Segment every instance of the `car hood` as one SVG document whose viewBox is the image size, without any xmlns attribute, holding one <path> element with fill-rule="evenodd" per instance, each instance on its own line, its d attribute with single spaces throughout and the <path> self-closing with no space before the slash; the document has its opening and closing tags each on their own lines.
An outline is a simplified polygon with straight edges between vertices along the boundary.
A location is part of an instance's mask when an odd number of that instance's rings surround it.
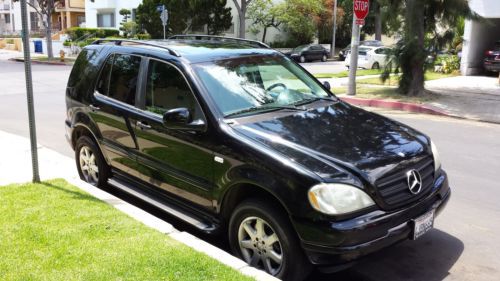
<svg viewBox="0 0 500 281">
<path fill-rule="evenodd" d="M 248 118 L 237 125 L 233 125 L 234 129 L 245 137 L 271 148 L 290 160 L 295 162 L 326 180 L 335 178 L 340 174 L 350 173 L 362 178 L 373 184 L 379 178 L 408 160 L 427 156 L 431 153 L 426 136 L 400 123 L 374 113 L 368 112 L 343 102 L 322 105 L 305 111 L 286 114 L 275 114 L 271 119 L 259 117 Z"/>
</svg>

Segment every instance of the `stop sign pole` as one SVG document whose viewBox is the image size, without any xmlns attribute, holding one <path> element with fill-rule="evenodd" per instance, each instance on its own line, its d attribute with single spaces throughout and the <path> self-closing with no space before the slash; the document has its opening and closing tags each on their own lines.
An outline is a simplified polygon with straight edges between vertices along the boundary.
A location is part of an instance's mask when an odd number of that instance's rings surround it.
<svg viewBox="0 0 500 281">
<path fill-rule="evenodd" d="M 369 0 L 353 0 L 353 16 L 352 31 L 351 46 L 349 68 L 349 73 L 348 88 L 347 95 L 356 95 L 356 74 L 358 63 L 358 53 L 360 37 L 360 25 L 364 25 L 364 20 L 368 14 L 369 8 Z"/>
</svg>

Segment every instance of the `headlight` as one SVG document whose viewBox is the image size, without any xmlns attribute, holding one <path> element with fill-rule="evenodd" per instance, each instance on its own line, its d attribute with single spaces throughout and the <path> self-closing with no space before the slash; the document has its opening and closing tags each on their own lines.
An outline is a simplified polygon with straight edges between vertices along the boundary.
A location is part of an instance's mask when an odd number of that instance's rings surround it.
<svg viewBox="0 0 500 281">
<path fill-rule="evenodd" d="M 360 210 L 366 208 L 375 204 L 373 200 L 362 190 L 353 186 L 344 184 L 329 184 L 323 183 L 313 186 L 308 193 L 309 201 L 313 208 L 325 214 L 334 215 L 344 214 Z"/>
<path fill-rule="evenodd" d="M 435 170 L 435 172 L 439 170 L 441 167 L 441 163 L 440 156 L 438 152 L 437 148 L 431 139 L 431 148 L 433 155 Z"/>
</svg>

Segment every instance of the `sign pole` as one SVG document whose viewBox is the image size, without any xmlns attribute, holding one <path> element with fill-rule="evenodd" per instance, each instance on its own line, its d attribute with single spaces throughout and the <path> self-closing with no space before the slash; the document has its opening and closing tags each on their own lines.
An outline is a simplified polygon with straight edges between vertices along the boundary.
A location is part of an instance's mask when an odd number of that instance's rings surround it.
<svg viewBox="0 0 500 281">
<path fill-rule="evenodd" d="M 356 95 L 356 73 L 358 61 L 358 52 L 359 44 L 360 30 L 360 26 L 356 22 L 356 16 L 353 14 L 352 32 L 351 45 L 350 57 L 349 68 L 348 88 L 347 95 Z"/>
<path fill-rule="evenodd" d="M 163 39 L 166 40 L 166 21 L 164 20 L 162 21 L 163 25 Z M 162 17 L 164 17 L 165 9 L 165 5 L 161 6 L 163 7 L 162 12 Z"/>
<path fill-rule="evenodd" d="M 331 59 L 334 59 L 335 54 L 336 32 L 337 25 L 336 21 L 337 9 L 337 0 L 334 0 L 333 17 L 333 29 L 332 40 L 331 51 L 330 55 Z"/>
<path fill-rule="evenodd" d="M 21 6 L 22 35 L 24 57 L 25 73 L 26 84 L 27 98 L 28 114 L 29 122 L 30 140 L 31 148 L 32 168 L 33 176 L 32 181 L 35 183 L 41 182 L 40 181 L 38 162 L 37 143 L 36 133 L 35 118 L 34 109 L 33 90 L 32 77 L 31 62 L 29 40 L 29 33 L 27 15 L 27 0 L 21 0 L 20 6 Z"/>
<path fill-rule="evenodd" d="M 349 67 L 349 71 L 348 90 L 347 95 L 356 95 L 356 74 L 358 63 L 358 52 L 360 37 L 360 26 L 365 24 L 364 20 L 368 14 L 369 10 L 369 0 L 353 0 L 353 17 L 352 28 L 351 47 Z"/>
</svg>

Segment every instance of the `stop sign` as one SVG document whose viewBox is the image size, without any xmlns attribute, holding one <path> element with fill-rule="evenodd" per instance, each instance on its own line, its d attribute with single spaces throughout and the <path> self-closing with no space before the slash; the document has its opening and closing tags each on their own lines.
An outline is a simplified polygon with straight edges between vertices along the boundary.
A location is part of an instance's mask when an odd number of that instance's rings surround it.
<svg viewBox="0 0 500 281">
<path fill-rule="evenodd" d="M 361 20 L 366 18 L 365 17 L 368 15 L 369 9 L 369 0 L 355 0 L 353 1 L 354 9 L 354 13 L 357 19 Z"/>
</svg>

